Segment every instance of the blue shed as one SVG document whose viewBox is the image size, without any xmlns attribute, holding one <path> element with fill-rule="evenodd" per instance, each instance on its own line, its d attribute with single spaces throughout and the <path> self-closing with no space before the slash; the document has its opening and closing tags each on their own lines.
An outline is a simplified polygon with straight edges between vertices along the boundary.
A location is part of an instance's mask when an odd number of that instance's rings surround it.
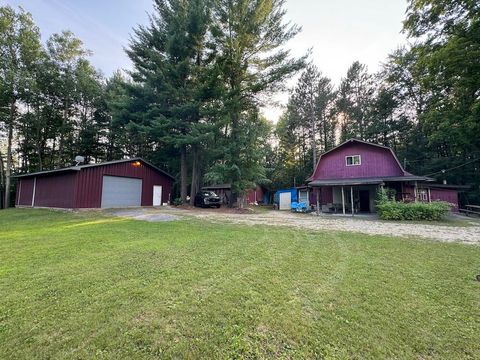
<svg viewBox="0 0 480 360">
<path fill-rule="evenodd" d="M 298 198 L 297 197 L 297 189 L 295 188 L 289 188 L 287 189 L 282 189 L 278 190 L 275 194 L 275 202 L 279 210 L 290 210 L 291 208 L 291 203 L 293 202 L 297 202 Z"/>
</svg>

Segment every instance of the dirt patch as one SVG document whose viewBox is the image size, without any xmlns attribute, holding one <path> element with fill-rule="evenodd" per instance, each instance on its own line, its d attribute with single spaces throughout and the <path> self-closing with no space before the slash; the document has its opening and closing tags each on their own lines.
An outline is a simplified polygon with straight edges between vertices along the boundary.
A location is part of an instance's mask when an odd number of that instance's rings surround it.
<svg viewBox="0 0 480 360">
<path fill-rule="evenodd" d="M 115 216 L 134 219 L 137 220 L 141 220 L 145 221 L 154 222 L 173 221 L 178 220 L 182 217 L 175 215 L 158 211 L 152 211 L 152 209 L 140 208 L 133 208 L 131 209 L 122 209 L 108 210 L 107 213 Z"/>
</svg>

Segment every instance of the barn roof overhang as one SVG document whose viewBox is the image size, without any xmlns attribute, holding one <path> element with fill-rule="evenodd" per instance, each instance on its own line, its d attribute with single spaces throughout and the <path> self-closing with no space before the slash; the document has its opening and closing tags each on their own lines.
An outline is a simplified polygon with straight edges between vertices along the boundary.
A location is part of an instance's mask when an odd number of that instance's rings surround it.
<svg viewBox="0 0 480 360">
<path fill-rule="evenodd" d="M 31 173 L 23 174 L 18 174 L 11 177 L 17 178 L 34 177 L 67 172 L 71 172 L 80 171 L 85 168 L 96 167 L 128 162 L 133 162 L 138 161 L 142 162 L 148 166 L 174 180 L 175 178 L 171 175 L 163 170 L 157 167 L 145 160 L 139 157 L 134 158 L 104 162 L 93 164 L 88 164 L 68 167 Z"/>
<path fill-rule="evenodd" d="M 23 174 L 18 174 L 11 177 L 13 178 L 20 178 L 33 177 L 60 173 L 71 172 L 79 171 L 82 170 L 78 167 L 72 166 L 72 167 L 56 169 L 43 171 L 36 172 Z"/>
<path fill-rule="evenodd" d="M 217 184 L 213 185 L 207 185 L 202 187 L 202 190 L 231 190 L 231 184 Z"/>
<path fill-rule="evenodd" d="M 468 190 L 472 187 L 468 185 L 463 185 L 445 184 L 428 184 L 428 187 L 431 188 L 445 189 L 460 190 Z"/>
<path fill-rule="evenodd" d="M 433 179 L 427 177 L 411 175 L 406 176 L 390 177 L 361 178 L 337 179 L 326 179 L 316 180 L 309 182 L 309 186 L 313 187 L 328 186 L 344 186 L 367 185 L 378 185 L 383 184 L 387 182 L 408 182 L 413 181 L 426 182 L 433 181 Z"/>
</svg>

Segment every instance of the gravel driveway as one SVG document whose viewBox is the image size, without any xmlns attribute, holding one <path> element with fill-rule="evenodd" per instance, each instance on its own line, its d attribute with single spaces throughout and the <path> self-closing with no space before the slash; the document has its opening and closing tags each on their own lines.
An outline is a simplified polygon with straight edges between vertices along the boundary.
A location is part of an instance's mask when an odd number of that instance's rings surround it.
<svg viewBox="0 0 480 360">
<path fill-rule="evenodd" d="M 324 230 L 345 231 L 376 235 L 400 236 L 432 239 L 445 242 L 457 242 L 480 245 L 480 221 L 460 217 L 463 227 L 454 223 L 438 224 L 410 223 L 401 223 L 381 221 L 371 216 L 343 217 L 330 215 L 298 214 L 281 211 L 264 211 L 256 213 L 239 213 L 202 209 L 180 209 L 169 207 L 159 209 L 155 208 L 147 208 L 116 210 L 109 211 L 114 215 L 149 221 L 166 221 L 180 219 L 186 217 L 192 217 L 216 223 L 229 223 L 251 225 L 286 226 L 292 228 L 316 230 Z"/>
</svg>

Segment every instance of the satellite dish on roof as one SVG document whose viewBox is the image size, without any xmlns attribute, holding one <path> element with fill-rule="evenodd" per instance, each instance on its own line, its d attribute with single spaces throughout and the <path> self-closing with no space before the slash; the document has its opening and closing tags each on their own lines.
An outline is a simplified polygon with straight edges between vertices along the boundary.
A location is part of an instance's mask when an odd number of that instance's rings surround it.
<svg viewBox="0 0 480 360">
<path fill-rule="evenodd" d="M 78 166 L 80 164 L 85 162 L 85 160 L 83 156 L 76 156 L 75 159 L 76 165 L 74 166 Z"/>
</svg>

